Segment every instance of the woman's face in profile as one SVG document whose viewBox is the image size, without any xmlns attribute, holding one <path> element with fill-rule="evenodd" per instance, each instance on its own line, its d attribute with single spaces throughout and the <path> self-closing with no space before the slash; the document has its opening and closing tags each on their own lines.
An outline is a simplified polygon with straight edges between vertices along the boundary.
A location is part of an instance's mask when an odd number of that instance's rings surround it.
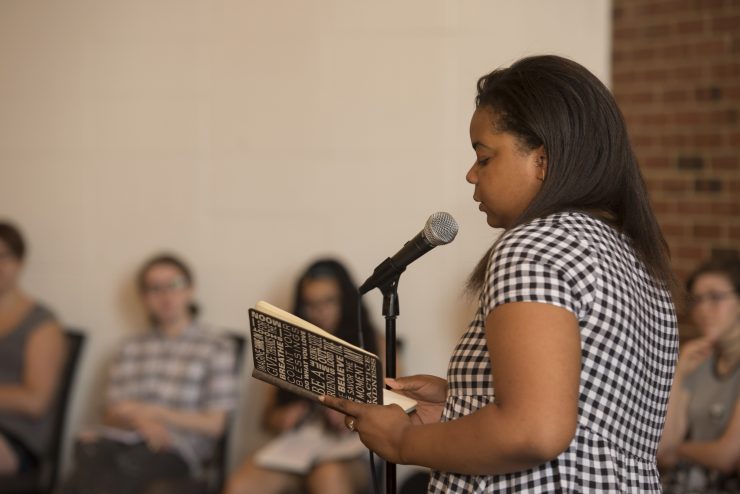
<svg viewBox="0 0 740 494">
<path fill-rule="evenodd" d="M 495 114 L 490 108 L 480 107 L 473 114 L 470 125 L 470 139 L 476 154 L 476 160 L 466 175 L 466 180 L 475 186 L 473 198 L 479 205 L 479 209 L 486 214 L 488 225 L 497 228 L 508 228 L 525 210 L 540 190 L 546 167 L 543 148 L 527 151 L 522 149 L 517 138 L 512 133 L 497 131 L 494 126 Z"/>
<path fill-rule="evenodd" d="M 18 281 L 22 267 L 22 262 L 16 258 L 12 251 L 4 241 L 0 240 L 0 292 L 4 292 L 17 286 Z"/>
<path fill-rule="evenodd" d="M 338 282 L 333 278 L 321 278 L 309 279 L 304 282 L 302 286 L 302 297 L 305 313 L 307 318 L 310 322 L 331 333 L 335 333 L 339 329 L 339 325 L 341 320 L 341 292 Z"/>
<path fill-rule="evenodd" d="M 149 268 L 144 277 L 144 283 L 142 297 L 148 313 L 159 323 L 175 322 L 189 316 L 189 307 L 193 298 L 193 291 L 182 272 L 175 266 L 164 264 L 156 264 Z"/>
<path fill-rule="evenodd" d="M 724 333 L 738 323 L 740 316 L 740 297 L 735 292 L 732 284 L 726 276 L 718 273 L 706 273 L 698 277 L 693 284 L 690 295 L 690 312 L 692 320 L 704 337 L 715 341 Z"/>
</svg>

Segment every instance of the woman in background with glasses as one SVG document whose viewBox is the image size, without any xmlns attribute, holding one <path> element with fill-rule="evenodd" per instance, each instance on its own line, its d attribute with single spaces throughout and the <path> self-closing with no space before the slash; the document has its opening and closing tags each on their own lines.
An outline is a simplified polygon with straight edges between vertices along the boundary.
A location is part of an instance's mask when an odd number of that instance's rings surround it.
<svg viewBox="0 0 740 494">
<path fill-rule="evenodd" d="M 738 403 L 740 382 L 740 259 L 722 261 L 712 261 L 703 265 L 692 274 L 687 283 L 689 316 L 702 336 L 682 344 L 680 352 L 663 436 L 659 445 L 658 460 L 664 472 L 665 493 L 739 493 L 738 470 L 740 463 L 740 407 Z"/>
</svg>

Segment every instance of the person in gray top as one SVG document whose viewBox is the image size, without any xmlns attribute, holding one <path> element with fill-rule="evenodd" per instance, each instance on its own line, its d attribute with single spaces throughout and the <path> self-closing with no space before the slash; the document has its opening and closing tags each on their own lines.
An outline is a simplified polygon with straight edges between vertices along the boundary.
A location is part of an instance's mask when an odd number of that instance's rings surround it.
<svg viewBox="0 0 740 494">
<path fill-rule="evenodd" d="M 670 400 L 664 434 L 659 446 L 658 459 L 663 471 L 664 492 L 671 494 L 700 493 L 704 494 L 735 493 L 740 492 L 738 469 L 740 465 L 740 365 L 740 259 L 712 261 L 701 266 L 689 279 L 687 284 L 690 317 L 702 336 L 682 344 Z"/>
<path fill-rule="evenodd" d="M 52 412 L 54 406 L 58 379 L 65 357 L 65 341 L 60 327 L 51 311 L 25 293 L 19 285 L 26 251 L 24 239 L 18 229 L 10 223 L 0 221 L 0 478 L 13 476 L 33 469 L 46 451 L 50 439 Z"/>
</svg>

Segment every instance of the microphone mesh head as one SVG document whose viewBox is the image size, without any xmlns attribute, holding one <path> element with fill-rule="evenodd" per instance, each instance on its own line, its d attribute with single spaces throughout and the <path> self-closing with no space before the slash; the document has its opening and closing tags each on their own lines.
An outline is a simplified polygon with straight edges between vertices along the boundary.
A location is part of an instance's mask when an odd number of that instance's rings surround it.
<svg viewBox="0 0 740 494">
<path fill-rule="evenodd" d="M 443 245 L 451 242 L 456 236 L 458 232 L 458 225 L 454 218 L 447 212 L 438 212 L 431 215 L 424 226 L 423 235 L 428 242 L 434 246 Z"/>
</svg>

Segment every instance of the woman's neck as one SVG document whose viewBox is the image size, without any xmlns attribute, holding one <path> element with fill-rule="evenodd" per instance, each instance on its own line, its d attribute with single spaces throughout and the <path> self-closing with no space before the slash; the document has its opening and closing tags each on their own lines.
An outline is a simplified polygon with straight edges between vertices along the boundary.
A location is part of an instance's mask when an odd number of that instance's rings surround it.
<svg viewBox="0 0 740 494">
<path fill-rule="evenodd" d="M 0 293 L 0 313 L 10 311 L 18 307 L 19 304 L 23 302 L 26 298 L 22 291 L 18 287 L 14 287 Z"/>
</svg>

